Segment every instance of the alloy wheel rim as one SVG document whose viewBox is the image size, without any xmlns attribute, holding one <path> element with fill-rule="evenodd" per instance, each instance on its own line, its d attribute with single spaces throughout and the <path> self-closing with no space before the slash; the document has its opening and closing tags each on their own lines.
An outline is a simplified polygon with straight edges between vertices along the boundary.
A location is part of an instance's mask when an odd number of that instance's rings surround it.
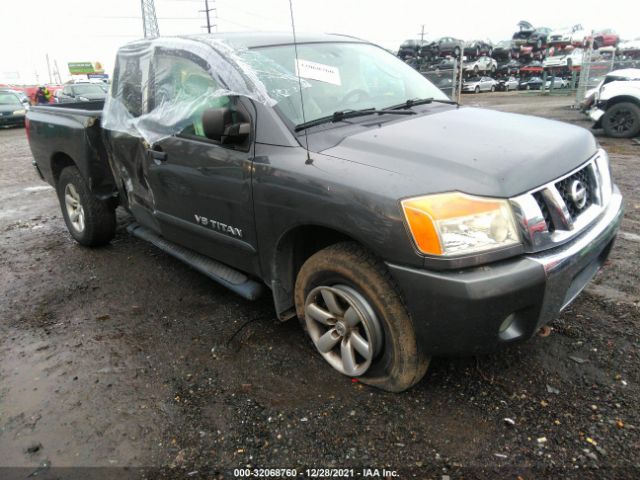
<svg viewBox="0 0 640 480">
<path fill-rule="evenodd" d="M 318 286 L 308 294 L 305 304 L 305 321 L 308 332 L 317 350 L 332 367 L 345 375 L 356 377 L 365 374 L 380 351 L 383 341 L 383 332 L 374 310 L 364 297 L 352 288 L 345 285 Z"/>
<path fill-rule="evenodd" d="M 620 111 L 611 117 L 610 124 L 613 128 L 615 130 L 621 133 L 628 131 L 632 128 L 634 121 L 632 114 L 628 111 Z"/>
<path fill-rule="evenodd" d="M 66 185 L 64 195 L 65 205 L 68 217 L 74 229 L 75 230 L 80 233 L 84 231 L 85 227 L 85 219 L 84 210 L 80 200 L 80 196 L 77 191 L 77 190 L 73 184 L 70 183 Z"/>
</svg>

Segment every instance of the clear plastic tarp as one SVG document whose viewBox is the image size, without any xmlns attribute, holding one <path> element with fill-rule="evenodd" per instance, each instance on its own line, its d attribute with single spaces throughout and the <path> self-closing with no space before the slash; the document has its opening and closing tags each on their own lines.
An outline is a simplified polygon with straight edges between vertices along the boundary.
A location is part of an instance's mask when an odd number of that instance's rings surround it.
<svg viewBox="0 0 640 480">
<path fill-rule="evenodd" d="M 103 117 L 104 128 L 142 138 L 151 145 L 165 138 L 184 132 L 203 137 L 202 115 L 205 110 L 229 105 L 233 97 L 246 97 L 255 102 L 270 106 L 278 105 L 279 110 L 291 124 L 298 125 L 314 119 L 326 117 L 344 109 L 385 108 L 417 98 L 447 99 L 446 95 L 419 73 L 391 54 L 376 46 L 343 37 L 317 42 L 309 41 L 294 46 L 291 40 L 280 38 L 276 44 L 248 49 L 239 37 L 222 39 L 206 35 L 174 37 L 138 41 L 128 44 L 118 52 L 112 90 L 107 100 Z"/>
<path fill-rule="evenodd" d="M 266 105 L 275 105 L 283 97 L 299 93 L 300 86 L 306 86 L 296 76 L 284 70 L 281 66 L 256 52 L 244 48 L 231 45 L 225 41 L 206 36 L 171 37 L 137 41 L 124 46 L 118 53 L 111 92 L 106 101 L 102 122 L 104 128 L 142 138 L 151 145 L 163 139 L 181 132 L 189 126 L 197 132 L 202 129 L 201 119 L 204 109 L 227 106 L 232 96 L 243 96 Z M 276 79 L 280 88 L 269 93 L 263 82 L 271 78 Z"/>
</svg>

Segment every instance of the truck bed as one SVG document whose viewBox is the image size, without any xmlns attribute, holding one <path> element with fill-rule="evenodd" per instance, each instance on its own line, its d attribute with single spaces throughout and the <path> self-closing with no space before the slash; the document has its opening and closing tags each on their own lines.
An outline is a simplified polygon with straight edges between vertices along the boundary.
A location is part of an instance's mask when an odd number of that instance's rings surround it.
<svg viewBox="0 0 640 480">
<path fill-rule="evenodd" d="M 27 114 L 26 126 L 34 159 L 34 163 L 43 179 L 55 187 L 61 170 L 66 166 L 74 165 L 78 168 L 93 192 L 99 197 L 107 197 L 113 195 L 115 191 L 114 183 L 103 142 L 100 122 L 105 101 L 95 101 L 93 102 L 79 102 L 32 106 Z"/>
<path fill-rule="evenodd" d="M 32 106 L 29 111 L 38 112 L 48 112 L 63 115 L 72 115 L 86 117 L 101 117 L 105 102 L 101 100 L 102 101 L 81 102 L 59 103 L 55 104 L 39 105 Z"/>
</svg>

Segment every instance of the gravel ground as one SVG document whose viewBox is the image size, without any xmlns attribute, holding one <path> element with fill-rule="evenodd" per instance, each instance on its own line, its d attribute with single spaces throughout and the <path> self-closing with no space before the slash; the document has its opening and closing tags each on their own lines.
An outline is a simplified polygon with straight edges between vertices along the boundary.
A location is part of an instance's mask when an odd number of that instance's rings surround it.
<svg viewBox="0 0 640 480">
<path fill-rule="evenodd" d="M 125 474 L 113 467 L 159 467 L 149 478 L 233 477 L 232 468 L 243 467 L 353 467 L 357 477 L 363 466 L 397 470 L 401 478 L 478 478 L 515 477 L 632 478 L 640 476 L 640 371 L 639 356 L 640 146 L 629 140 L 599 139 L 611 156 L 614 177 L 626 198 L 626 216 L 610 261 L 581 296 L 551 326 L 551 334 L 492 355 L 466 358 L 435 358 L 423 382 L 408 392 L 392 395 L 353 382 L 326 367 L 295 322 L 278 323 L 269 298 L 254 303 L 243 300 L 150 245 L 129 236 L 124 229 L 130 217 L 120 212 L 117 238 L 108 247 L 91 250 L 76 245 L 66 231 L 53 190 L 36 177 L 23 129 L 0 130 L 0 461 L 0 466 L 24 467 L 4 470 L 4 477 L 22 478 L 35 471 L 47 479 L 58 467 L 112 467 L 99 472 Z M 571 98 L 498 93 L 464 96 L 465 104 L 538 115 L 590 126 L 578 112 L 569 108 Z M 54 478 L 70 478 L 75 469 Z"/>
</svg>

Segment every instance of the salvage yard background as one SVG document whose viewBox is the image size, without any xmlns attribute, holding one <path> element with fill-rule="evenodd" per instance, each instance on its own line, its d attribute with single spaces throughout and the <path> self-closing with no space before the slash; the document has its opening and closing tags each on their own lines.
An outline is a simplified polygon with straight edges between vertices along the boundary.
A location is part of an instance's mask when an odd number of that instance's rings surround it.
<svg viewBox="0 0 640 480">
<path fill-rule="evenodd" d="M 489 478 L 502 473 L 562 472 L 578 477 L 627 478 L 640 476 L 640 287 L 640 145 L 629 140 L 598 138 L 611 157 L 613 176 L 626 198 L 626 215 L 610 261 L 576 302 L 551 324 L 551 334 L 490 356 L 434 360 L 423 382 L 404 394 L 388 394 L 353 382 L 327 367 L 295 322 L 278 323 L 269 298 L 251 304 L 151 246 L 126 234 L 127 216 L 120 211 L 118 235 L 109 247 L 93 250 L 79 247 L 66 231 L 54 191 L 39 180 L 31 166 L 31 156 L 23 129 L 0 130 L 0 447 L 0 464 L 26 467 L 97 466 L 161 466 L 172 472 L 190 472 L 216 466 L 296 467 L 405 466 L 418 477 L 462 474 Z M 589 127 L 588 120 L 570 107 L 572 98 L 531 96 L 512 93 L 464 97 L 467 104 L 556 118 Z"/>
</svg>

